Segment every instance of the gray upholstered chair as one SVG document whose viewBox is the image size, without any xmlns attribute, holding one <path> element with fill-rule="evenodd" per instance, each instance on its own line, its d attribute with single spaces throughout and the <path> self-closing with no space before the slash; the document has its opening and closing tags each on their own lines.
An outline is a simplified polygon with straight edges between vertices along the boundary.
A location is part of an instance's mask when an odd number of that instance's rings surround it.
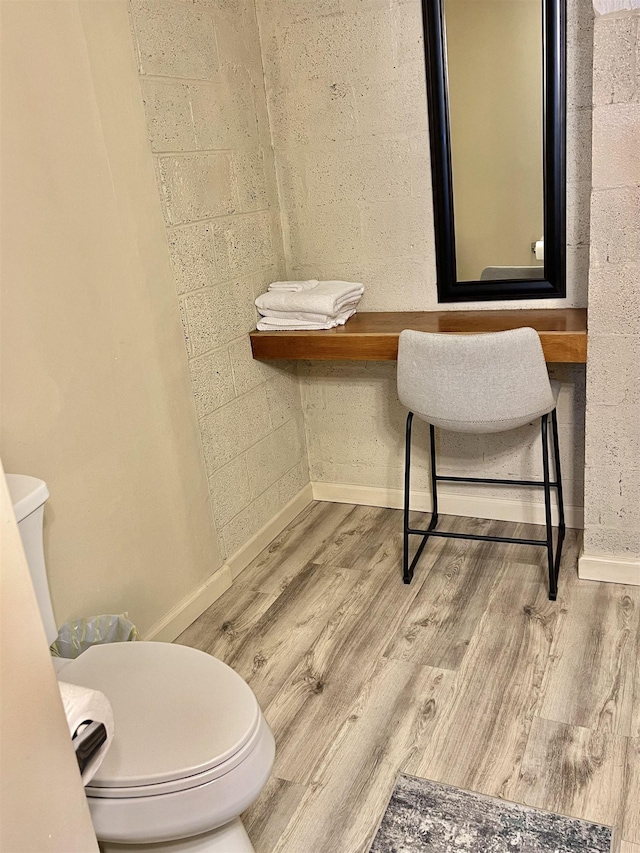
<svg viewBox="0 0 640 853">
<path fill-rule="evenodd" d="M 539 336 L 533 328 L 520 328 L 503 332 L 465 335 L 424 333 L 407 329 L 400 334 L 397 377 L 399 399 L 409 410 L 406 426 L 403 581 L 410 584 L 414 569 L 430 536 L 541 545 L 546 547 L 549 578 L 549 599 L 556 600 L 558 575 L 565 529 L 556 408 L 559 383 L 550 381 Z M 437 482 L 491 483 L 524 486 L 539 486 L 544 489 L 546 528 L 546 539 L 526 539 L 443 532 L 436 529 L 438 518 Z M 516 428 L 541 417 L 543 481 L 439 476 L 436 469 L 435 427 L 458 432 L 479 433 L 496 433 Z M 414 529 L 409 525 L 410 491 L 411 431 L 414 414 L 430 424 L 432 515 L 427 530 Z M 551 516 L 551 489 L 556 489 L 559 514 L 558 539 L 554 555 Z M 551 413 L 555 467 L 555 480 L 550 478 L 548 435 L 548 417 Z M 413 560 L 409 562 L 409 535 L 423 537 Z"/>
</svg>

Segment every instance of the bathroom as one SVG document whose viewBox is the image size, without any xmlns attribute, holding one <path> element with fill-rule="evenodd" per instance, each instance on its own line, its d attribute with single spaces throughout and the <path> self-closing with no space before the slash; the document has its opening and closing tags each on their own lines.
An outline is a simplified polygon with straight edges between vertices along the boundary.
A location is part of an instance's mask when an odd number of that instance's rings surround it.
<svg viewBox="0 0 640 853">
<path fill-rule="evenodd" d="M 366 850 L 391 793 L 398 767 L 387 755 L 406 749 L 415 729 L 441 723 L 402 717 L 392 697 L 409 702 L 415 664 L 388 647 L 405 616 L 401 597 L 423 583 L 431 555 L 410 587 L 402 585 L 400 556 L 405 411 L 397 399 L 394 361 L 266 361 L 252 358 L 249 334 L 256 326 L 254 300 L 273 280 L 326 278 L 365 282 L 362 312 L 589 307 L 589 362 L 550 365 L 550 375 L 562 383 L 558 405 L 568 536 L 557 610 L 544 613 L 565 623 L 558 636 L 574 648 L 594 696 L 598 682 L 617 672 L 613 697 L 581 714 L 567 691 L 567 712 L 556 704 L 525 711 L 526 733 L 491 779 L 437 763 L 409 766 L 407 773 L 619 828 L 623 853 L 640 846 L 639 818 L 620 818 L 638 788 L 640 601 L 640 83 L 637 74 L 638 9 L 621 0 L 568 0 L 566 297 L 489 303 L 438 303 L 421 4 L 410 0 L 5 0 L 3 3 L 3 342 L 1 457 L 5 471 L 32 474 L 48 482 L 43 545 L 57 624 L 85 615 L 127 612 L 144 640 L 197 644 L 230 663 L 254 689 L 276 738 L 276 766 L 263 798 L 245 823 L 256 851 Z M 441 435 L 438 451 L 444 470 L 453 475 L 526 478 L 539 475 L 536 426 L 493 436 Z M 451 549 L 455 593 L 462 596 L 471 578 L 474 596 L 446 603 L 453 622 L 456 603 L 464 615 L 450 656 L 421 667 L 419 701 L 443 707 L 466 642 L 472 642 L 492 589 L 473 574 L 479 544 L 470 545 L 467 562 Z M 443 489 L 442 512 L 499 531 L 500 525 L 545 521 L 538 494 L 451 485 Z M 304 652 L 321 645 L 353 583 L 377 565 L 376 635 L 360 636 L 355 625 L 346 636 L 355 643 L 351 660 L 348 642 L 339 655 L 304 676 Z M 372 732 L 326 731 L 316 756 L 303 752 L 337 690 L 362 711 L 338 710 L 366 721 L 371 689 L 389 700 L 381 712 L 397 722 L 385 753 Z M 303 683 L 325 704 L 304 714 L 288 735 L 278 694 L 301 665 Z M 578 654 L 593 621 L 620 650 L 590 669 Z M 510 596 L 491 598 L 502 622 L 522 612 L 516 579 L 500 576 Z M 331 567 L 316 586 L 299 576 L 309 563 Z M 562 761 L 572 779 L 587 764 L 589 786 L 562 785 Z M 428 465 L 415 464 L 414 490 L 428 493 Z M 568 658 L 546 678 L 569 682 Z M 265 644 L 241 643 L 259 622 Z M 517 574 L 528 558 L 507 550 Z M 353 835 L 334 836 L 335 824 L 351 824 Z M 272 624 L 261 618 L 280 599 Z M 530 713 L 536 720 L 537 739 L 529 739 Z M 427 433 L 416 429 L 416 443 L 427 447 Z M 345 821 L 334 820 L 344 797 Z M 359 783 L 347 767 L 363 768 Z"/>
</svg>

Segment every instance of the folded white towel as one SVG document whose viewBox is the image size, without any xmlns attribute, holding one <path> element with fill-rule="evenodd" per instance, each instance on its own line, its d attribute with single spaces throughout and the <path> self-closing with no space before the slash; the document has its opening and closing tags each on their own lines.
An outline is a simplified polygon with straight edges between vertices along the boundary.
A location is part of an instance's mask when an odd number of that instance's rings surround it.
<svg viewBox="0 0 640 853">
<path fill-rule="evenodd" d="M 344 325 L 349 318 L 355 313 L 355 309 L 350 309 L 333 318 L 326 318 L 325 322 L 313 322 L 296 319 L 279 318 L 266 316 L 261 318 L 257 325 L 257 329 L 263 331 L 272 331 L 279 330 L 283 331 L 302 330 L 323 330 L 335 328 L 339 325 Z"/>
<path fill-rule="evenodd" d="M 70 733 L 72 737 L 79 730 L 87 727 L 82 725 L 87 721 L 100 722 L 104 724 L 107 732 L 107 739 L 93 757 L 82 773 L 83 784 L 87 785 L 99 768 L 111 743 L 114 733 L 114 719 L 111 705 L 105 695 L 99 691 L 60 681 L 58 683 Z"/>
<path fill-rule="evenodd" d="M 270 284 L 268 290 L 270 291 L 293 292 L 298 292 L 310 290 L 314 288 L 319 284 L 318 280 L 306 280 L 304 281 L 278 281 Z"/>
<path fill-rule="evenodd" d="M 334 281 L 320 282 L 314 289 L 298 292 L 292 292 L 270 291 L 259 296 L 255 301 L 256 306 L 261 314 L 268 315 L 271 311 L 290 312 L 302 312 L 320 314 L 335 318 L 347 306 L 358 301 L 364 291 L 363 284 Z"/>
<path fill-rule="evenodd" d="M 346 313 L 356 309 L 359 300 L 353 300 L 344 305 L 338 315 L 328 315 L 320 313 L 301 311 L 285 311 L 269 310 L 261 319 L 272 319 L 274 318 L 313 323 L 326 323 L 337 318 Z"/>
</svg>

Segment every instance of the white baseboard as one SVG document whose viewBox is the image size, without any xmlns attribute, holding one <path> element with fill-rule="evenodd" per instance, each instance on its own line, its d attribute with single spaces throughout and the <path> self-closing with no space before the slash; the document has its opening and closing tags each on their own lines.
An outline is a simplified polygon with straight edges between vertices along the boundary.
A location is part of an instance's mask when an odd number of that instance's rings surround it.
<svg viewBox="0 0 640 853">
<path fill-rule="evenodd" d="M 290 501 L 219 569 L 210 576 L 205 583 L 196 589 L 180 602 L 146 632 L 142 639 L 166 642 L 172 642 L 199 616 L 226 591 L 232 586 L 233 581 L 248 564 L 313 500 L 311 484 L 308 484 Z"/>
<path fill-rule="evenodd" d="M 197 588 L 173 608 L 153 626 L 149 630 L 141 639 L 145 640 L 151 640 L 163 642 L 171 642 L 184 630 L 232 585 L 232 577 L 230 567 L 225 564 L 211 575 L 204 584 Z"/>
<path fill-rule="evenodd" d="M 439 493 L 439 511 L 445 514 L 538 524 L 545 524 L 544 501 L 537 502 L 509 500 L 490 497 Z M 364 486 L 347 484 L 312 482 L 313 500 L 319 500 L 395 508 L 403 508 L 403 489 Z M 431 512 L 431 494 L 425 491 L 411 490 L 411 509 L 426 512 Z M 581 529 L 583 525 L 583 507 L 565 506 L 565 519 L 568 527 Z M 557 512 L 554 506 L 552 512 L 553 523 L 557 525 Z"/>
<path fill-rule="evenodd" d="M 312 487 L 310 482 L 274 516 L 232 556 L 227 562 L 234 580 L 261 551 L 269 545 L 275 538 L 313 499 Z"/>
<path fill-rule="evenodd" d="M 640 586 L 640 560 L 625 560 L 612 556 L 593 556 L 582 553 L 579 558 L 578 565 L 578 576 L 582 579 Z"/>
</svg>

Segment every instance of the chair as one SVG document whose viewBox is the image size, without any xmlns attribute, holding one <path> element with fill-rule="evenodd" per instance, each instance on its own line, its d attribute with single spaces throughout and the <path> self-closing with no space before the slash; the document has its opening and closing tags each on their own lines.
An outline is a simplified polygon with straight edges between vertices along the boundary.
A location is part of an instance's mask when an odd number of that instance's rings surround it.
<svg viewBox="0 0 640 853">
<path fill-rule="evenodd" d="M 521 328 L 502 332 L 468 335 L 425 333 L 406 329 L 400 333 L 397 369 L 398 394 L 401 402 L 409 411 L 406 424 L 404 503 L 403 581 L 410 584 L 417 563 L 429 538 L 439 537 L 545 546 L 547 552 L 550 600 L 556 600 L 559 569 L 565 528 L 556 407 L 560 384 L 549 379 L 539 336 L 533 328 Z M 489 483 L 515 486 L 535 486 L 544 488 L 546 539 L 528 539 L 445 532 L 436 529 L 438 521 L 437 482 Z M 438 475 L 436 467 L 435 428 L 468 433 L 495 433 L 514 429 L 541 417 L 543 480 L 516 480 Z M 409 523 L 411 444 L 412 421 L 415 415 L 430 424 L 432 516 L 426 530 L 412 528 Z M 557 543 L 554 556 L 551 514 L 551 489 L 557 492 L 559 522 Z M 555 481 L 550 480 L 548 422 L 550 413 L 554 447 Z M 409 563 L 409 536 L 423 537 L 414 558 Z"/>
</svg>

